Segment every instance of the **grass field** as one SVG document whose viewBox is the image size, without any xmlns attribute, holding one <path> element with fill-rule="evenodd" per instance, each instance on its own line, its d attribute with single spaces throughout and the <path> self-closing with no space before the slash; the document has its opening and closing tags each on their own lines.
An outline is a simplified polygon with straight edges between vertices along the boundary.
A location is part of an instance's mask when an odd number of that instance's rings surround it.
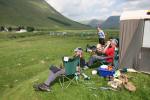
<svg viewBox="0 0 150 100">
<path fill-rule="evenodd" d="M 73 49 L 76 47 L 80 47 L 85 48 L 87 44 L 97 44 L 97 39 L 96 35 L 92 34 L 86 35 L 86 33 L 94 33 L 94 31 L 83 31 L 84 35 L 80 35 L 80 31 L 76 31 L 77 34 L 73 35 L 71 33 L 65 36 L 51 36 L 46 33 L 43 35 L 39 34 L 32 35 L 31 33 L 27 33 L 22 35 L 15 34 L 15 39 L 13 33 L 0 33 L 0 100 L 50 100 L 48 99 L 55 100 L 150 100 L 150 76 L 145 74 L 139 73 L 140 74 L 134 73 L 128 73 L 129 76 L 133 78 L 129 79 L 134 83 L 137 88 L 137 92 L 130 92 L 123 88 L 119 91 L 114 91 L 100 90 L 99 87 L 103 86 L 107 86 L 107 81 L 103 78 L 99 77 L 98 75 L 94 76 L 91 75 L 92 68 L 87 70 L 84 72 L 92 78 L 88 81 L 81 81 L 78 85 L 72 84 L 69 88 L 62 90 L 60 86 L 58 81 L 55 81 L 55 83 L 52 87 L 52 92 L 38 92 L 33 90 L 32 86 L 34 83 L 38 83 L 42 82 L 47 78 L 49 71 L 49 65 L 53 64 L 57 65 L 61 65 L 61 57 L 66 55 L 69 56 L 73 54 Z M 110 36 L 118 36 L 116 31 L 108 31 L 113 34 Z M 86 61 L 89 56 L 86 52 L 85 55 Z M 89 89 L 91 88 L 97 88 L 97 90 Z M 72 31 L 67 31 L 70 32 Z"/>
</svg>

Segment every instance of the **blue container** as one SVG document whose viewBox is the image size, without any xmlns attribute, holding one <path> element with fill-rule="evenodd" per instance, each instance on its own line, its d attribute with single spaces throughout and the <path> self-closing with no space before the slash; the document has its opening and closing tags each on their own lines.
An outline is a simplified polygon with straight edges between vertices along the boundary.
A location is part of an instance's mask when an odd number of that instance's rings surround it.
<svg viewBox="0 0 150 100">
<path fill-rule="evenodd" d="M 99 77 L 100 76 L 105 77 L 112 76 L 113 76 L 113 75 L 115 72 L 115 70 L 108 71 L 110 70 L 104 69 L 99 67 L 98 70 Z"/>
</svg>

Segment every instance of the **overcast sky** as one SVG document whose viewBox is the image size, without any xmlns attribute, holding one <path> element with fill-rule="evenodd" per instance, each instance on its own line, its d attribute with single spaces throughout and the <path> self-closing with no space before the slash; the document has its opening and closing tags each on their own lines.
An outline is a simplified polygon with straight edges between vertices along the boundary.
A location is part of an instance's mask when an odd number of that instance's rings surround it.
<svg viewBox="0 0 150 100">
<path fill-rule="evenodd" d="M 97 19 L 105 19 L 110 16 L 113 15 L 120 15 L 123 11 L 128 10 L 134 10 L 145 9 L 143 10 L 149 9 L 150 11 L 150 0 L 45 0 L 58 11 L 69 18 L 77 21 L 82 20 Z"/>
</svg>

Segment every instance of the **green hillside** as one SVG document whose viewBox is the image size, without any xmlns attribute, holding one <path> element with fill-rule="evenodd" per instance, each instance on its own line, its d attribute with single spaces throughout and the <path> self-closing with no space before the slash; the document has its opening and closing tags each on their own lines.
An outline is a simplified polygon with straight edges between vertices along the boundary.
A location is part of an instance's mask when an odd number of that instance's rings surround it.
<svg viewBox="0 0 150 100">
<path fill-rule="evenodd" d="M 57 28 L 55 29 L 66 28 L 88 28 L 87 26 L 80 24 L 74 21 L 68 19 L 62 15 L 58 12 L 52 7 L 44 0 L 0 0 L 0 25 L 9 26 L 16 26 L 20 25 L 27 26 L 32 26 L 36 27 L 52 29 Z"/>
</svg>

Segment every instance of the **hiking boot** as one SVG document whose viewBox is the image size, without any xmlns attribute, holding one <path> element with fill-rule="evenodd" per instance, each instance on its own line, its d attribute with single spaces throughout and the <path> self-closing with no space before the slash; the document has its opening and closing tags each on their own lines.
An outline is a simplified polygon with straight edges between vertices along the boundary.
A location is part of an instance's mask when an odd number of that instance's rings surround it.
<svg viewBox="0 0 150 100">
<path fill-rule="evenodd" d="M 43 84 L 39 84 L 38 87 L 39 90 L 44 91 L 50 92 L 51 91 L 49 87 L 50 86 L 45 85 L 47 84 L 41 83 Z"/>
</svg>

